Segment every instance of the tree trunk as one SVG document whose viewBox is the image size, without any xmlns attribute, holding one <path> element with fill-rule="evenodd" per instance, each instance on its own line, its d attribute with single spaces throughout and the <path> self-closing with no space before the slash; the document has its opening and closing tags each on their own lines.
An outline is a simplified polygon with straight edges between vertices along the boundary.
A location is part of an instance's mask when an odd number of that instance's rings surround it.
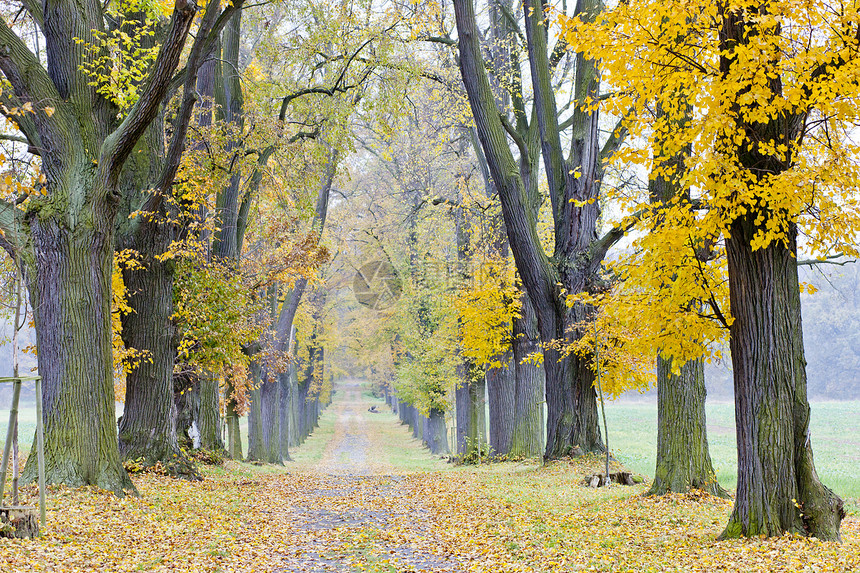
<svg viewBox="0 0 860 573">
<path fill-rule="evenodd" d="M 489 413 L 489 442 L 491 455 L 503 457 L 509 455 L 512 442 L 515 420 L 516 371 L 512 362 L 512 352 L 501 359 L 506 365 L 502 367 L 489 369 L 486 376 L 487 382 Z"/>
<path fill-rule="evenodd" d="M 199 380 L 196 373 L 184 374 L 174 374 L 173 383 L 173 393 L 176 412 L 177 439 L 181 446 L 188 450 L 199 447 L 199 441 L 195 444 L 194 435 L 199 439 L 199 428 L 196 423 L 199 418 Z"/>
<path fill-rule="evenodd" d="M 293 461 L 289 454 L 290 436 L 290 426 L 291 386 L 290 371 L 278 374 L 279 394 L 279 430 L 280 450 L 282 461 Z"/>
<path fill-rule="evenodd" d="M 410 406 L 412 413 L 411 417 L 413 421 L 412 428 L 412 438 L 423 440 L 423 417 L 420 413 L 415 406 Z"/>
<path fill-rule="evenodd" d="M 295 447 L 300 444 L 299 427 L 299 407 L 298 403 L 299 395 L 297 366 L 293 364 L 290 368 L 290 409 L 288 427 L 290 438 L 290 446 Z"/>
<path fill-rule="evenodd" d="M 772 536 L 790 532 L 813 536 L 823 540 L 838 540 L 840 523 L 844 515 L 842 499 L 819 481 L 814 467 L 809 427 L 810 411 L 807 396 L 796 252 L 796 227 L 790 228 L 788 245 L 778 240 L 763 248 L 753 249 L 752 242 L 759 229 L 755 223 L 756 213 L 735 219 L 725 240 L 728 266 L 731 312 L 734 319 L 730 327 L 730 344 L 733 366 L 738 453 L 738 483 L 734 509 L 722 537 L 767 535 Z"/>
<path fill-rule="evenodd" d="M 436 455 L 449 453 L 447 434 L 447 429 L 445 421 L 445 411 L 432 408 L 427 424 L 428 430 L 428 446 L 431 452 Z"/>
<path fill-rule="evenodd" d="M 298 421 L 298 429 L 299 443 L 303 443 L 309 434 L 306 422 L 307 418 L 307 404 L 309 380 L 306 378 L 299 382 L 298 389 L 297 409 Z"/>
<path fill-rule="evenodd" d="M 271 372 L 265 372 L 261 387 L 261 410 L 263 442 L 265 450 L 265 460 L 270 463 L 277 464 L 283 464 L 280 446 L 280 415 L 279 411 L 280 401 L 280 386 L 276 375 L 273 381 Z"/>
<path fill-rule="evenodd" d="M 237 460 L 243 460 L 241 440 L 241 433 L 239 423 L 239 415 L 236 410 L 236 403 L 232 396 L 234 388 L 232 381 L 228 378 L 225 389 L 225 421 L 227 429 L 227 442 L 228 452 L 231 458 Z"/>
<path fill-rule="evenodd" d="M 595 375 L 590 365 L 593 357 L 574 354 L 564 356 L 555 348 L 547 348 L 544 353 L 544 366 L 546 375 L 547 439 L 545 455 L 548 459 L 566 456 L 578 456 L 591 452 L 605 451 L 600 432 L 595 387 Z M 573 326 L 586 322 L 590 309 L 577 305 L 561 322 L 558 309 L 551 309 L 545 313 L 553 312 L 557 315 L 550 318 L 544 317 L 543 323 L 565 325 L 557 330 L 556 340 L 564 340 L 583 335 Z M 543 334 L 541 338 L 545 341 L 553 338 Z M 539 322 L 541 313 L 538 309 Z"/>
<path fill-rule="evenodd" d="M 657 356 L 658 413 L 657 457 L 654 481 L 648 495 L 662 495 L 670 492 L 685 493 L 692 489 L 700 489 L 721 497 L 727 497 L 727 492 L 718 484 L 709 453 L 706 432 L 705 400 L 706 396 L 703 359 L 688 361 L 681 369 L 680 374 L 676 376 L 671 373 L 671 361 Z"/>
<path fill-rule="evenodd" d="M 467 462 L 477 459 L 480 455 L 480 444 L 477 431 L 476 409 L 473 397 L 474 393 L 470 382 L 466 381 L 461 383 L 455 390 L 457 456 L 462 461 Z"/>
<path fill-rule="evenodd" d="M 202 448 L 213 451 L 224 451 L 224 445 L 221 433 L 220 402 L 219 380 L 210 374 L 205 374 L 199 378 L 198 386 L 199 400 L 198 429 L 200 433 L 200 444 Z"/>
<path fill-rule="evenodd" d="M 525 362 L 526 357 L 540 351 L 539 338 L 534 310 L 527 293 L 522 293 L 522 316 L 514 319 L 513 327 L 513 350 L 516 385 L 514 425 L 511 441 L 510 455 L 514 457 L 536 457 L 543 453 L 544 412 L 545 393 L 543 367 L 531 361 Z"/>
<path fill-rule="evenodd" d="M 263 436 L 262 405 L 261 366 L 258 360 L 252 360 L 249 365 L 249 369 L 254 387 L 250 394 L 250 405 L 248 415 L 248 441 L 249 443 L 247 461 L 265 461 L 266 457 L 265 446 Z"/>
<path fill-rule="evenodd" d="M 151 466 L 158 463 L 172 475 L 193 479 L 200 478 L 194 465 L 179 447 L 176 423 L 177 412 L 173 392 L 173 374 L 176 349 L 176 332 L 171 316 L 173 312 L 173 264 L 171 260 L 160 261 L 158 257 L 169 250 L 171 238 L 169 225 L 151 221 L 142 221 L 135 235 L 133 244 L 142 258 L 143 268 L 126 268 L 123 275 L 131 312 L 122 317 L 122 336 L 126 347 L 142 353 L 135 367 L 127 374 L 124 411 L 119 426 L 119 447 L 121 457 L 126 460 L 142 460 L 145 465 Z"/>
<path fill-rule="evenodd" d="M 61 483 L 73 486 L 94 485 L 123 496 L 125 490 L 136 491 L 120 461 L 114 396 L 111 306 L 111 281 L 113 266 L 113 217 L 79 222 L 73 230 L 67 228 L 58 216 L 36 215 L 30 219 L 35 275 L 30 294 L 34 311 L 38 350 L 38 366 L 43 386 L 45 454 L 45 475 L 47 483 Z M 24 480 L 36 480 L 35 448 L 25 468 Z M 72 190 L 83 194 L 85 189 Z"/>
<path fill-rule="evenodd" d="M 455 391 L 457 456 L 461 462 L 474 463 L 486 452 L 485 420 L 483 395 L 484 391 L 483 376 L 478 380 L 471 379 L 471 375 L 467 371 L 468 365 L 464 365 L 461 369 L 459 377 L 462 381 Z"/>
</svg>

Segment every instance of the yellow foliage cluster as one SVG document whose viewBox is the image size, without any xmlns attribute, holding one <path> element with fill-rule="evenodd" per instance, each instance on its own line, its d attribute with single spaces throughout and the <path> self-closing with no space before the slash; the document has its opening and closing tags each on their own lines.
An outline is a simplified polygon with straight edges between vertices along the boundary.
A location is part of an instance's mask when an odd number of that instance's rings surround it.
<svg viewBox="0 0 860 573">
<path fill-rule="evenodd" d="M 834 11 L 827 4 L 787 0 L 765 2 L 735 1 L 726 6 L 707 0 L 674 0 L 669 2 L 637 1 L 620 3 L 591 22 L 560 16 L 563 32 L 572 47 L 600 61 L 607 90 L 614 90 L 604 105 L 608 111 L 624 117 L 633 143 L 617 153 L 616 161 L 645 166 L 653 177 L 666 177 L 689 189 L 699 204 L 696 217 L 683 224 L 697 227 L 699 236 L 715 238 L 728 233 L 731 222 L 748 212 L 758 214 L 755 248 L 763 248 L 776 241 L 787 241 L 789 225 L 800 224 L 809 251 L 854 253 L 853 239 L 860 228 L 860 206 L 856 192 L 860 180 L 859 145 L 851 133 L 858 118 L 860 55 L 855 30 L 860 13 L 854 1 Z M 722 47 L 717 24 L 730 14 L 743 15 L 748 24 L 744 42 Z M 784 130 L 763 141 L 751 141 L 742 125 L 784 121 Z M 680 172 L 667 171 L 668 160 L 686 148 L 691 149 Z M 743 156 L 754 152 L 774 165 L 752 168 L 743 164 Z M 689 209 L 687 205 L 675 204 L 665 209 Z"/>
<path fill-rule="evenodd" d="M 141 25 L 136 25 L 133 31 L 125 30 L 121 27 L 108 31 L 93 30 L 93 41 L 89 42 L 78 38 L 74 40 L 83 46 L 86 55 L 80 69 L 90 80 L 89 85 L 95 87 L 97 92 L 113 103 L 123 113 L 132 107 L 138 100 L 140 88 L 159 52 L 159 45 L 145 47 L 145 42 L 151 42 L 156 32 L 156 22 L 148 19 Z"/>
<path fill-rule="evenodd" d="M 607 340 L 617 340 L 631 359 L 661 352 L 677 372 L 685 361 L 700 356 L 719 357 L 717 342 L 723 340 L 732 321 L 729 309 L 724 253 L 720 243 L 739 217 L 753 215 L 756 232 L 751 245 L 756 250 L 778 242 L 790 246 L 796 226 L 801 249 L 821 258 L 834 253 L 857 255 L 856 238 L 860 229 L 860 145 L 852 134 L 858 119 L 860 52 L 857 37 L 858 3 L 851 2 L 834 11 L 828 4 L 794 0 L 713 2 L 709 0 L 635 0 L 616 4 L 597 15 L 556 19 L 569 46 L 600 62 L 603 99 L 581 103 L 619 116 L 628 140 L 611 161 L 622 169 L 648 171 L 651 182 L 662 180 L 675 189 L 678 196 L 657 200 L 646 192 L 631 196 L 628 189 L 604 181 L 605 196 L 623 211 L 619 225 L 635 224 L 635 235 L 628 249 L 607 270 L 618 280 L 612 293 L 599 298 L 598 329 Z M 742 42 L 724 44 L 718 32 L 726 18 L 741 18 L 746 22 Z M 767 139 L 751 139 L 744 125 L 781 126 Z"/>
<path fill-rule="evenodd" d="M 521 310 L 520 293 L 515 268 L 511 259 L 503 260 L 489 258 L 478 262 L 471 281 L 453 295 L 454 305 L 458 313 L 462 349 L 462 353 L 480 367 L 493 368 L 504 366 L 502 359 L 511 347 L 513 320 Z"/>
<path fill-rule="evenodd" d="M 126 375 L 145 361 L 151 361 L 152 357 L 149 351 L 126 347 L 121 336 L 122 328 L 121 317 L 135 311 L 128 303 L 127 292 L 122 275 L 122 269 L 127 268 L 139 268 L 143 265 L 138 261 L 135 251 L 126 250 L 115 253 L 111 284 L 112 301 L 111 306 L 114 376 L 115 401 L 124 402 L 125 392 Z"/>
</svg>

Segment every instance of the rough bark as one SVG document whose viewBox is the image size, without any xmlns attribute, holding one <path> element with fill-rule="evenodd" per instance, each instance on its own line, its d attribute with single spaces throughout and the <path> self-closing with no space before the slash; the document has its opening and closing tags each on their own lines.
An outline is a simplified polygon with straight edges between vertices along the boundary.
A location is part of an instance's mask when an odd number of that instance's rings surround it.
<svg viewBox="0 0 860 573">
<path fill-rule="evenodd" d="M 290 372 L 278 374 L 279 394 L 279 407 L 278 411 L 279 421 L 279 436 L 281 456 L 283 461 L 293 461 L 289 454 L 290 438 L 290 429 L 289 425 L 290 421 L 291 392 L 292 388 L 290 374 Z"/>
<path fill-rule="evenodd" d="M 219 380 L 211 375 L 204 375 L 199 378 L 198 386 L 199 402 L 199 409 L 197 423 L 200 434 L 200 444 L 202 448 L 212 451 L 225 451 L 221 432 L 220 399 L 220 387 Z"/>
<path fill-rule="evenodd" d="M 249 365 L 249 370 L 254 388 L 251 392 L 248 416 L 248 448 L 247 461 L 264 461 L 266 457 L 263 436 L 263 429 L 261 405 L 262 381 L 261 370 L 261 366 L 258 360 L 252 360 Z"/>
<path fill-rule="evenodd" d="M 290 400 L 289 423 L 290 447 L 298 446 L 301 441 L 298 431 L 299 411 L 299 403 L 298 374 L 296 366 L 294 364 L 290 369 Z"/>
<path fill-rule="evenodd" d="M 544 410 L 545 395 L 544 384 L 544 371 L 542 366 L 531 361 L 526 361 L 526 357 L 540 351 L 535 313 L 527 294 L 522 292 L 522 309 L 521 316 L 513 320 L 513 352 L 516 375 L 514 426 L 509 454 L 514 457 L 537 457 L 543 452 Z"/>
<path fill-rule="evenodd" d="M 241 460 L 243 458 L 239 420 L 240 417 L 237 410 L 237 404 L 234 398 L 233 394 L 235 390 L 232 379 L 228 378 L 225 382 L 224 394 L 225 408 L 225 422 L 227 433 L 227 452 L 232 459 Z"/>
<path fill-rule="evenodd" d="M 55 217 L 33 218 L 30 223 L 35 257 L 35 275 L 30 294 L 35 316 L 39 371 L 43 385 L 45 448 L 45 475 L 47 483 L 62 483 L 75 487 L 91 484 L 122 495 L 125 490 L 136 491 L 120 462 L 114 401 L 110 296 L 113 265 L 112 215 L 92 225 L 78 225 L 73 231 Z M 25 467 L 24 479 L 30 481 L 36 478 L 36 464 L 33 458 Z"/>
<path fill-rule="evenodd" d="M 277 464 L 282 464 L 284 460 L 281 453 L 280 434 L 281 434 L 279 409 L 281 400 L 281 388 L 276 374 L 272 374 L 264 371 L 264 377 L 261 388 L 261 416 L 263 441 L 265 452 L 265 460 L 270 463 Z"/>
<path fill-rule="evenodd" d="M 779 242 L 753 251 L 751 242 L 757 230 L 755 214 L 737 219 L 731 226 L 731 238 L 726 239 L 732 321 L 730 344 L 733 368 L 738 452 L 738 482 L 734 508 L 723 537 L 774 535 L 791 532 L 827 540 L 839 540 L 839 529 L 844 513 L 842 500 L 819 480 L 814 467 L 809 426 L 810 407 L 807 401 L 805 363 L 801 326 L 800 295 L 797 273 L 796 232 L 793 228 L 788 245 Z"/>
<path fill-rule="evenodd" d="M 489 369 L 486 375 L 486 382 L 489 411 L 488 425 L 489 429 L 489 443 L 491 456 L 507 456 L 510 452 L 513 436 L 515 422 L 516 376 L 516 370 L 512 362 L 513 358 L 511 353 L 501 359 L 506 364 L 502 367 Z"/>
<path fill-rule="evenodd" d="M 658 412 L 657 457 L 654 481 L 648 495 L 661 495 L 672 492 L 685 493 L 691 489 L 699 489 L 726 498 L 727 492 L 718 484 L 709 453 L 706 433 L 704 365 L 702 359 L 687 361 L 677 376 L 671 373 L 671 361 L 658 356 L 657 361 Z"/>
<path fill-rule="evenodd" d="M 475 447 L 476 441 L 472 439 L 472 431 L 470 412 L 470 396 L 469 385 L 467 381 L 461 381 L 455 389 L 456 443 L 456 451 L 458 459 L 463 460 L 468 459 L 477 454 Z M 405 406 L 401 406 L 401 412 L 405 410 Z"/>
<path fill-rule="evenodd" d="M 197 470 L 179 446 L 176 423 L 176 408 L 173 395 L 173 375 L 176 346 L 176 332 L 171 316 L 173 312 L 173 263 L 169 260 L 162 261 L 157 258 L 169 249 L 171 236 L 169 225 L 153 221 L 144 221 L 136 234 L 135 248 L 142 257 L 143 268 L 126 268 L 123 277 L 128 296 L 128 304 L 134 310 L 122 317 L 122 335 L 125 346 L 143 353 L 137 366 L 127 375 L 124 411 L 119 426 L 119 445 L 121 458 L 128 460 L 142 460 L 145 465 L 161 464 L 170 474 L 199 480 Z"/>
</svg>

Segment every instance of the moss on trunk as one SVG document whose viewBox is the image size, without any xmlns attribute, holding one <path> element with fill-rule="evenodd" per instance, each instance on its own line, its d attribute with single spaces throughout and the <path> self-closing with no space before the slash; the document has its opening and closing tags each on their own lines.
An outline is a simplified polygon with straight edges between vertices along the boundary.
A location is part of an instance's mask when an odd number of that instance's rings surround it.
<svg viewBox="0 0 860 573">
<path fill-rule="evenodd" d="M 97 216 L 69 228 L 65 219 L 59 216 L 35 217 L 30 220 L 34 258 L 31 299 L 35 314 L 39 374 L 42 378 L 45 433 L 45 474 L 47 483 L 63 483 L 71 486 L 94 485 L 121 495 L 135 489 L 120 461 L 114 403 L 113 364 L 111 310 L 111 279 L 113 267 L 113 249 L 112 216 L 100 221 Z M 33 481 L 36 477 L 35 451 L 24 471 L 24 479 Z"/>
<path fill-rule="evenodd" d="M 662 495 L 670 492 L 683 493 L 695 488 L 722 497 L 727 497 L 727 492 L 718 484 L 709 453 L 706 433 L 704 364 L 701 359 L 690 361 L 685 364 L 678 375 L 672 375 L 670 361 L 657 357 L 658 407 L 657 459 L 654 479 L 648 495 Z"/>
<path fill-rule="evenodd" d="M 734 508 L 722 537 L 777 535 L 789 532 L 812 536 L 825 540 L 838 540 L 841 520 L 844 516 L 842 499 L 819 481 L 814 467 L 809 428 L 809 406 L 806 393 L 806 379 L 796 255 L 796 228 L 790 229 L 787 243 L 778 241 L 764 248 L 753 249 L 752 241 L 757 231 L 756 213 L 736 219 L 731 228 L 731 237 L 726 239 L 731 309 L 734 320 L 731 325 L 731 348 L 734 379 L 738 453 L 738 485 Z"/>
</svg>

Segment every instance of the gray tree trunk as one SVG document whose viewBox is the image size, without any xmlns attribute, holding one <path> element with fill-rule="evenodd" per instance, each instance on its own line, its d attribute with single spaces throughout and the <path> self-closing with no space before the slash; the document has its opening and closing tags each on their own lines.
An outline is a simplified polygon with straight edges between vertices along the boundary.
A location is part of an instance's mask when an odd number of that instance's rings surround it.
<svg viewBox="0 0 860 573">
<path fill-rule="evenodd" d="M 159 464 L 173 475 L 199 480 L 196 468 L 180 448 L 177 436 L 176 417 L 177 413 L 173 395 L 173 376 L 176 348 L 176 330 L 171 316 L 173 312 L 173 261 L 160 261 L 158 257 L 169 249 L 171 237 L 169 225 L 144 220 L 137 232 L 134 246 L 143 257 L 141 269 L 131 268 L 124 270 L 123 276 L 129 304 L 133 311 L 122 317 L 122 335 L 125 346 L 143 353 L 138 364 L 127 374 L 124 410 L 119 426 L 119 446 L 121 458 L 128 460 L 142 460 L 145 465 Z"/>
<path fill-rule="evenodd" d="M 495 457 L 504 457 L 508 455 L 511 449 L 515 424 L 516 407 L 516 370 L 513 363 L 513 355 L 510 353 L 501 360 L 507 364 L 503 367 L 489 369 L 486 374 L 489 412 L 489 443 L 491 455 Z"/>
<path fill-rule="evenodd" d="M 789 246 L 777 242 L 765 248 L 753 249 L 752 242 L 758 230 L 754 213 L 737 219 L 731 226 L 731 238 L 726 238 L 731 309 L 730 344 L 733 365 L 738 453 L 738 484 L 734 507 L 723 537 L 778 535 L 789 532 L 812 536 L 825 540 L 838 540 L 841 521 L 844 516 L 843 501 L 820 481 L 814 467 L 809 426 L 810 410 L 806 393 L 806 380 L 796 256 L 796 230 L 792 229 Z"/>
<path fill-rule="evenodd" d="M 660 495 L 671 492 L 685 493 L 694 487 L 725 498 L 728 493 L 718 484 L 709 453 L 706 432 L 705 399 L 706 395 L 703 360 L 699 359 L 687 362 L 682 368 L 680 374 L 676 376 L 671 373 L 671 361 L 657 357 L 658 411 L 657 459 L 654 479 L 648 495 Z"/>
<path fill-rule="evenodd" d="M 212 451 L 225 452 L 221 431 L 220 400 L 220 387 L 219 380 L 213 376 L 204 373 L 199 379 L 198 386 L 199 400 L 198 429 L 200 433 L 200 444 L 202 448 Z"/>
<path fill-rule="evenodd" d="M 29 293 L 35 316 L 39 374 L 42 378 L 45 449 L 45 475 L 47 483 L 62 483 L 75 487 L 91 484 L 122 495 L 125 490 L 135 491 L 120 461 L 114 403 L 112 333 L 110 298 L 113 265 L 112 214 L 92 222 L 99 227 L 84 224 L 68 230 L 61 217 L 33 218 L 31 222 L 35 276 Z M 22 477 L 28 481 L 36 479 L 35 457 L 30 457 Z"/>
<path fill-rule="evenodd" d="M 248 450 L 247 461 L 266 461 L 266 454 L 263 436 L 263 430 L 261 400 L 262 389 L 261 386 L 261 366 L 258 360 L 252 360 L 249 367 L 254 388 L 251 392 L 248 416 Z"/>
<path fill-rule="evenodd" d="M 513 344 L 514 366 L 516 370 L 516 388 L 514 426 L 511 442 L 510 455 L 514 457 L 537 457 L 543 452 L 543 433 L 545 426 L 544 409 L 545 395 L 543 366 L 530 361 L 526 362 L 526 357 L 540 351 L 539 337 L 534 309 L 526 293 L 521 293 L 522 309 L 521 317 L 514 319 Z"/>
<path fill-rule="evenodd" d="M 261 418 L 263 426 L 262 434 L 265 451 L 265 461 L 275 464 L 282 464 L 284 460 L 281 455 L 280 438 L 280 414 L 279 410 L 281 398 L 280 384 L 277 379 L 277 375 L 264 371 L 264 377 L 261 388 Z"/>
</svg>

